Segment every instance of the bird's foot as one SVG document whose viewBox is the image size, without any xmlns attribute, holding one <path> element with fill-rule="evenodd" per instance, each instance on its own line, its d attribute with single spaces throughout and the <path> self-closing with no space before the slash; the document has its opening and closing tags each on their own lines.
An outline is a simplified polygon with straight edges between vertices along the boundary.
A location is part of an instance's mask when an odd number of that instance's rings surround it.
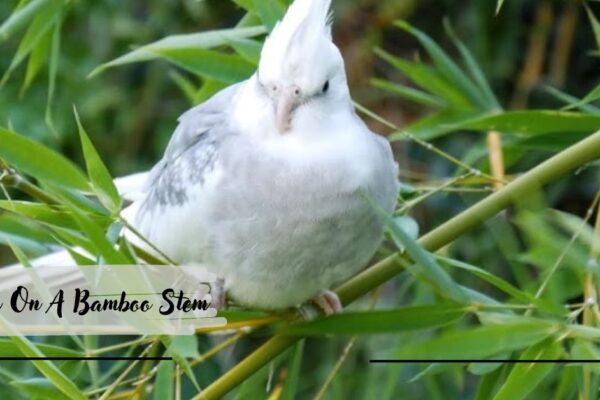
<svg viewBox="0 0 600 400">
<path fill-rule="evenodd" d="M 298 315 L 305 321 L 311 321 L 323 314 L 328 316 L 341 312 L 343 307 L 339 298 L 335 292 L 328 290 L 324 290 L 312 298 L 309 303 L 304 304 L 298 308 Z"/>
<path fill-rule="evenodd" d="M 322 291 L 316 296 L 310 300 L 319 307 L 324 313 L 327 316 L 335 314 L 341 312 L 343 308 L 342 304 L 338 296 L 335 292 L 328 290 Z"/>
<path fill-rule="evenodd" d="M 218 312 L 226 308 L 226 295 L 225 284 L 224 279 L 219 277 L 215 281 L 210 284 L 211 304 Z"/>
</svg>

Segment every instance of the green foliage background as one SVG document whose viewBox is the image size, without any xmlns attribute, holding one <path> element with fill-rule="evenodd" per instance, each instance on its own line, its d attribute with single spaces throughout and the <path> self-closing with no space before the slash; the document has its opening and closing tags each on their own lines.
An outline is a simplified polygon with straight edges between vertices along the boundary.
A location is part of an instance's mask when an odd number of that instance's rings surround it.
<svg viewBox="0 0 600 400">
<path fill-rule="evenodd" d="M 0 338 L 0 356 L 163 355 L 172 355 L 177 363 L 70 361 L 0 363 L 0 390 L 11 398 L 189 398 L 201 394 L 234 398 L 527 398 L 597 398 L 600 381 L 596 365 L 434 363 L 375 365 L 367 361 L 375 358 L 466 359 L 600 359 L 600 314 L 596 299 L 599 266 L 598 175 L 600 99 L 600 11 L 596 2 L 536 0 L 496 2 L 490 1 L 335 1 L 334 37 L 345 57 L 351 89 L 359 111 L 372 128 L 393 140 L 404 184 L 396 217 L 383 216 L 389 224 L 388 239 L 372 263 L 394 279 L 382 286 L 375 273 L 358 277 L 339 291 L 346 303 L 375 286 L 380 287 L 336 317 L 301 323 L 246 310 L 230 310 L 226 314 L 234 330 L 218 336 L 203 333 L 187 338 L 87 337 L 78 341 L 68 337 Z M 147 169 L 159 159 L 181 113 L 223 87 L 251 74 L 265 34 L 285 9 L 285 0 L 121 1 L 23 0 L 0 2 L 0 71 L 5 72 L 0 90 L 0 244 L 0 264 L 27 260 L 63 246 L 75 252 L 79 263 L 134 263 L 148 258 L 116 237 L 120 200 L 107 174 L 119 176 Z M 489 153 L 502 152 L 506 174 L 504 179 L 491 171 Z M 514 204 L 507 208 L 501 193 L 509 193 Z M 500 202 L 477 203 L 489 194 Z M 527 185 L 504 186 L 520 177 Z M 538 165 L 557 153 L 556 163 Z M 494 132 L 500 133 L 501 147 L 493 143 Z M 259 348 L 275 331 L 281 335 Z M 539 176 L 551 184 L 542 191 Z M 75 105 L 82 125 L 72 116 Z M 539 165 L 540 175 L 526 172 Z M 309 336 L 296 344 L 295 335 Z M 585 144 L 565 153 L 575 143 Z"/>
</svg>

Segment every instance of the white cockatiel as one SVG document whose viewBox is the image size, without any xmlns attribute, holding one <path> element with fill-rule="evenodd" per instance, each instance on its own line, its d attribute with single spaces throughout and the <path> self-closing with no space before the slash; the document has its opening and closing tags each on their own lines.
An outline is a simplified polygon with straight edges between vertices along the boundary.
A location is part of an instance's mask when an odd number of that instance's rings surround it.
<svg viewBox="0 0 600 400">
<path fill-rule="evenodd" d="M 225 89 L 204 103 L 184 113 L 162 159 L 151 171 L 144 197 L 132 206 L 129 219 L 145 237 L 171 259 L 182 264 L 202 264 L 222 278 L 228 297 L 240 305 L 263 309 L 279 309 L 296 306 L 311 298 L 328 313 L 341 309 L 340 301 L 329 289 L 361 271 L 382 241 L 383 226 L 365 199 L 366 194 L 388 212 L 394 210 L 398 190 L 397 169 L 388 141 L 370 131 L 354 112 L 347 83 L 342 56 L 332 41 L 329 17 L 330 0 L 295 0 L 265 42 L 258 69 L 248 80 Z"/>
<path fill-rule="evenodd" d="M 332 41 L 329 20 L 330 0 L 296 0 L 265 42 L 258 70 L 247 80 L 223 90 L 207 101 L 183 114 L 162 159 L 151 171 L 115 180 L 120 193 L 134 203 L 123 211 L 123 216 L 157 248 L 179 264 L 201 264 L 222 278 L 227 296 L 241 306 L 270 310 L 294 307 L 312 298 L 327 314 L 338 311 L 342 306 L 331 288 L 359 272 L 373 255 L 382 240 L 383 226 L 365 197 L 370 198 L 390 213 L 394 210 L 398 191 L 397 168 L 388 141 L 370 131 L 354 112 L 347 83 L 342 56 Z M 61 286 L 66 280 L 82 278 L 66 276 L 59 266 L 75 263 L 65 251 L 33 260 L 47 284 Z M 126 235 L 133 243 L 153 251 L 129 230 Z"/>
</svg>

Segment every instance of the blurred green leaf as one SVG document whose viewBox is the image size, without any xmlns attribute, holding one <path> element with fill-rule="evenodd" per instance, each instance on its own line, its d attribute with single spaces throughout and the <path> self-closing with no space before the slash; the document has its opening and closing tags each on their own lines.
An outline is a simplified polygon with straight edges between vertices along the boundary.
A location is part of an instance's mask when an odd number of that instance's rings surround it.
<svg viewBox="0 0 600 400">
<path fill-rule="evenodd" d="M 458 89 L 444 79 L 438 71 L 428 66 L 415 62 L 409 62 L 392 55 L 377 47 L 374 52 L 383 59 L 402 72 L 416 84 L 431 94 L 442 98 L 454 108 L 460 110 L 473 110 L 474 108 L 469 99 Z"/>
<path fill-rule="evenodd" d="M 409 87 L 404 85 L 394 83 L 380 79 L 374 79 L 370 82 L 376 87 L 414 102 L 420 104 L 431 107 L 445 107 L 446 103 L 445 101 L 427 93 Z"/>
<path fill-rule="evenodd" d="M 250 39 L 240 38 L 238 39 L 231 39 L 228 43 L 239 55 L 247 61 L 255 65 L 259 63 L 262 47 L 262 43 L 258 41 Z"/>
<path fill-rule="evenodd" d="M 155 381 L 152 396 L 153 400 L 169 400 L 174 398 L 174 374 L 175 372 L 174 363 L 170 361 L 161 361 L 158 365 L 158 370 Z"/>
<path fill-rule="evenodd" d="M 279 20 L 283 17 L 285 10 L 284 6 L 277 0 L 271 0 L 267 1 L 261 0 L 253 0 L 254 9 L 261 19 L 266 26 L 271 30 Z"/>
<path fill-rule="evenodd" d="M 544 86 L 544 90 L 551 95 L 561 101 L 568 105 L 562 109 L 569 109 L 576 108 L 584 112 L 592 114 L 600 115 L 600 108 L 581 102 L 581 99 L 577 98 L 550 86 Z"/>
<path fill-rule="evenodd" d="M 55 136 L 58 136 L 53 120 L 52 112 L 56 83 L 61 44 L 61 34 L 62 20 L 60 19 L 55 23 L 52 36 L 52 40 L 50 49 L 48 83 L 48 91 L 45 116 L 45 122 Z"/>
<path fill-rule="evenodd" d="M 518 400 L 526 398 L 541 382 L 552 370 L 556 366 L 551 363 L 521 363 L 515 365 L 494 398 L 494 400 Z M 526 350 L 520 357 L 521 360 L 554 360 L 558 358 L 562 352 L 562 346 L 552 338 L 550 338 L 535 345 Z"/>
<path fill-rule="evenodd" d="M 399 228 L 408 234 L 411 239 L 416 240 L 419 236 L 419 226 L 417 221 L 413 218 L 405 215 L 405 216 L 394 217 L 394 221 Z M 402 244 L 397 242 L 396 245 L 401 248 L 404 248 Z"/>
<path fill-rule="evenodd" d="M 84 157 L 89 177 L 93 187 L 101 203 L 115 215 L 120 212 L 122 204 L 122 200 L 119 194 L 111 176 L 81 124 L 79 115 L 74 107 L 74 112 L 78 128 Z"/>
<path fill-rule="evenodd" d="M 447 32 L 450 37 L 462 56 L 463 60 L 480 91 L 487 104 L 487 109 L 499 109 L 501 108 L 497 99 L 493 92 L 487 79 L 481 68 L 470 51 L 459 38 L 454 31 L 447 18 L 444 23 Z"/>
<path fill-rule="evenodd" d="M 469 271 L 469 272 L 491 284 L 517 300 L 522 302 L 525 304 L 533 304 L 543 310 L 556 315 L 567 316 L 568 312 L 565 308 L 555 306 L 555 305 L 536 298 L 532 295 L 515 287 L 501 278 L 493 274 L 475 266 L 466 263 L 461 261 L 444 257 L 436 257 L 441 261 L 451 266 Z"/>
<path fill-rule="evenodd" d="M 103 64 L 90 73 L 90 77 L 94 76 L 109 68 L 136 62 L 147 61 L 161 57 L 162 52 L 182 52 L 185 50 L 206 49 L 213 48 L 227 44 L 230 40 L 253 37 L 261 35 L 267 32 L 265 27 L 259 26 L 258 27 L 238 28 L 209 31 L 194 34 L 176 35 L 170 36 L 147 45 L 138 48 L 127 54 L 107 63 Z"/>
<path fill-rule="evenodd" d="M 103 231 L 104 230 L 86 215 L 73 207 L 69 206 L 75 220 L 89 239 L 91 244 L 95 250 L 96 254 L 102 257 L 107 265 L 124 265 L 131 264 L 132 261 L 115 249 L 114 245 L 110 242 Z"/>
<path fill-rule="evenodd" d="M 88 399 L 68 377 L 49 360 L 33 360 L 32 363 L 54 386 L 71 399 L 79 399 L 83 400 Z M 0 316 L 0 324 L 5 332 L 9 334 L 12 342 L 19 350 L 24 357 L 41 358 L 45 356 L 35 344 L 22 335 L 11 326 L 9 322 L 4 319 L 4 317 Z"/>
<path fill-rule="evenodd" d="M 496 14 L 500 14 L 499 13 L 504 3 L 504 0 L 497 0 L 496 7 Z"/>
<path fill-rule="evenodd" d="M 574 360 L 572 364 L 577 364 L 576 360 L 596 360 L 600 361 L 600 350 L 598 349 L 596 344 L 587 340 L 576 339 L 573 344 L 570 351 L 571 355 L 570 359 Z M 586 368 L 588 368 L 595 373 L 598 374 L 600 373 L 600 363 L 586 363 Z"/>
<path fill-rule="evenodd" d="M 401 359 L 424 359 L 428 360 L 463 359 L 485 359 L 495 355 L 522 349 L 540 341 L 555 331 L 554 325 L 544 320 L 534 321 L 506 323 L 501 325 L 493 325 L 478 327 L 473 329 L 460 331 L 452 331 L 435 338 L 417 344 L 411 343 L 404 346 L 397 353 Z"/>
<path fill-rule="evenodd" d="M 0 26 L 0 42 L 9 38 L 12 34 L 26 26 L 42 8 L 53 0 L 33 0 L 22 7 L 18 7 Z"/>
<path fill-rule="evenodd" d="M 594 14 L 589 6 L 584 2 L 585 3 L 583 3 L 586 9 L 587 14 L 591 24 L 595 38 L 598 49 L 600 50 L 600 23 Z"/>
<path fill-rule="evenodd" d="M 412 26 L 407 21 L 396 21 L 394 25 L 406 31 L 418 39 L 423 47 L 425 48 L 442 75 L 465 95 L 469 98 L 471 104 L 479 104 L 484 103 L 485 98 L 475 85 L 469 79 L 453 60 L 427 35 L 418 29 Z"/>
<path fill-rule="evenodd" d="M 157 54 L 176 65 L 181 67 L 191 72 L 202 76 L 206 78 L 232 84 L 248 78 L 255 70 L 255 66 L 239 56 L 230 54 L 225 54 L 210 50 L 197 48 L 195 49 L 166 49 L 152 50 Z"/>
<path fill-rule="evenodd" d="M 481 112 L 460 112 L 448 110 L 444 110 L 420 119 L 406 127 L 403 132 L 394 133 L 388 138 L 392 141 L 405 139 L 405 131 L 423 140 L 429 141 L 449 133 L 456 131 L 456 127 L 461 125 L 481 116 Z"/>
<path fill-rule="evenodd" d="M 90 187 L 85 176 L 77 166 L 63 156 L 32 140 L 0 127 L 0 158 L 4 160 L 10 165 L 26 173 L 39 179 L 50 181 L 57 185 L 85 191 L 89 191 Z"/>
<path fill-rule="evenodd" d="M 600 99 L 600 84 L 599 84 L 588 93 L 584 98 L 579 101 L 569 105 L 563 109 L 567 109 L 578 108 L 582 106 Z"/>
<path fill-rule="evenodd" d="M 10 241 L 30 254 L 37 255 L 41 255 L 49 251 L 48 245 L 54 243 L 54 241 L 47 231 L 46 231 L 39 226 L 16 216 L 0 213 L 0 242 L 7 245 Z"/>
<path fill-rule="evenodd" d="M 534 110 L 530 111 L 513 111 L 497 114 L 484 116 L 462 123 L 456 124 L 455 129 L 471 129 L 486 132 L 490 130 L 495 130 L 505 133 L 518 133 L 526 135 L 540 135 L 552 133 L 560 133 L 583 132 L 592 133 L 600 128 L 600 116 L 590 115 L 581 113 L 546 110 Z"/>
<path fill-rule="evenodd" d="M 26 73 L 21 91 L 22 95 L 31 85 L 41 69 L 47 62 L 52 40 L 53 30 L 49 30 L 44 34 L 32 49 L 27 65 Z"/>
<path fill-rule="evenodd" d="M 63 394 L 50 380 L 43 378 L 32 378 L 28 379 L 11 381 L 11 385 L 18 389 L 28 396 L 28 398 L 36 400 L 51 399 L 58 399 L 63 398 Z"/>
<path fill-rule="evenodd" d="M 26 33 L 21 41 L 13 59 L 5 75 L 4 81 L 12 71 L 19 66 L 24 59 L 30 54 L 32 50 L 46 35 L 51 29 L 56 20 L 61 17 L 61 12 L 66 3 L 66 0 L 55 0 L 47 3 L 37 12 L 35 17 L 27 29 Z"/>
<path fill-rule="evenodd" d="M 67 348 L 43 343 L 35 343 L 37 349 L 47 357 L 84 357 L 83 353 L 79 351 Z M 0 357 L 19 357 L 23 356 L 21 349 L 21 347 L 10 339 L 0 338 Z"/>
<path fill-rule="evenodd" d="M 77 223 L 73 220 L 72 215 L 65 206 L 52 206 L 45 204 L 33 202 L 0 200 L 0 209 L 15 213 L 29 218 L 36 221 L 71 229 L 78 228 Z M 94 214 L 87 214 L 96 223 L 106 227 L 110 224 L 110 219 Z"/>
<path fill-rule="evenodd" d="M 200 392 L 200 387 L 195 376 L 193 371 L 187 358 L 199 358 L 198 345 L 198 338 L 194 335 L 190 336 L 161 336 L 160 338 L 163 344 L 167 348 L 167 352 L 182 369 L 190 380 L 196 389 Z"/>
<path fill-rule="evenodd" d="M 295 346 L 290 359 L 286 381 L 283 391 L 281 395 L 281 400 L 293 400 L 299 397 L 297 394 L 299 385 L 301 368 L 304 350 L 305 340 L 303 339 L 298 342 Z"/>
<path fill-rule="evenodd" d="M 293 335 L 353 334 L 372 334 L 430 329 L 449 324 L 458 320 L 466 313 L 465 305 L 443 304 L 414 306 L 391 310 L 383 310 L 359 312 L 346 312 L 308 322 L 290 325 L 281 329 L 282 333 Z"/>
</svg>

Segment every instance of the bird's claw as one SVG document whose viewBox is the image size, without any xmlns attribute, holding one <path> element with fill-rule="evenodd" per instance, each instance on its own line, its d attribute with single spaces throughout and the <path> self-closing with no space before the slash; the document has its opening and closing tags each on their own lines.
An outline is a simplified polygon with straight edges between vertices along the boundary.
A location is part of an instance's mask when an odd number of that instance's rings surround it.
<svg viewBox="0 0 600 400">
<path fill-rule="evenodd" d="M 211 301 L 212 306 L 218 311 L 220 311 L 226 308 L 226 293 L 224 279 L 219 277 L 215 281 L 211 283 L 210 287 Z"/>
</svg>

